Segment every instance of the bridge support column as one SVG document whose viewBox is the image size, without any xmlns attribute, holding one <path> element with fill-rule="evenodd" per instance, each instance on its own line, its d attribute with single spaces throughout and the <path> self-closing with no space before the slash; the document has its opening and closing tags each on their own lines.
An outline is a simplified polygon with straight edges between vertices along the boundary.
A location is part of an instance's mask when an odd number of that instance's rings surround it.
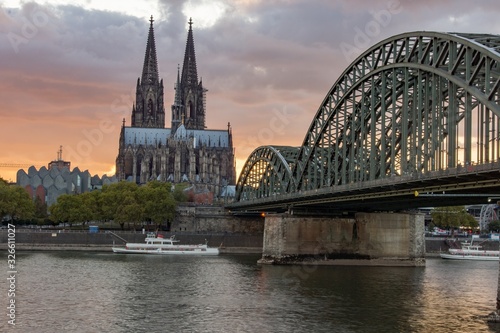
<svg viewBox="0 0 500 333">
<path fill-rule="evenodd" d="M 357 213 L 354 218 L 310 217 L 285 214 L 268 215 L 265 219 L 263 249 L 263 256 L 259 263 L 276 264 L 360 265 L 395 266 L 425 266 L 424 214 L 392 213 Z"/>
</svg>

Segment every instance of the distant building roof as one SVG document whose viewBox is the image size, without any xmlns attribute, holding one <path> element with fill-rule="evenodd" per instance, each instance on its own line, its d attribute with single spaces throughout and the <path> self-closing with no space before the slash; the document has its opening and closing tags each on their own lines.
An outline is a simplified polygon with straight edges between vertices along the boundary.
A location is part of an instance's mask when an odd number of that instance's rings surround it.
<svg viewBox="0 0 500 333">
<path fill-rule="evenodd" d="M 229 134 L 227 130 L 198 130 L 186 129 L 184 125 L 181 125 L 177 130 L 173 137 L 175 140 L 182 141 L 186 141 L 194 138 L 195 142 L 195 147 L 205 145 L 208 147 L 229 147 Z M 152 145 L 159 144 L 166 145 L 171 133 L 171 129 L 167 128 L 150 128 L 124 127 L 125 144 L 127 145 L 131 144 L 144 145 Z"/>
<path fill-rule="evenodd" d="M 127 145 L 131 144 L 144 145 L 150 145 L 159 144 L 166 145 L 166 144 L 171 132 L 170 129 L 160 128 L 150 128 L 128 127 L 124 127 L 125 144 Z"/>
</svg>

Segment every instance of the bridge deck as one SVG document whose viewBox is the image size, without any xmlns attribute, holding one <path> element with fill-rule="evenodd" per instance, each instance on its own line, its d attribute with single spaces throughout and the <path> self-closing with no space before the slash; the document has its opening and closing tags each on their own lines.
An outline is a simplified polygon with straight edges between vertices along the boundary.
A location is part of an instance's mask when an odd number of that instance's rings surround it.
<svg viewBox="0 0 500 333">
<path fill-rule="evenodd" d="M 433 172 L 382 179 L 294 193 L 284 194 L 273 197 L 237 202 L 231 204 L 226 207 L 232 210 L 243 210 L 285 211 L 291 208 L 295 210 L 310 210 L 320 212 L 371 211 L 396 211 L 404 209 L 442 205 L 480 204 L 500 200 L 500 162 L 490 163 L 491 164 L 474 165 Z"/>
</svg>

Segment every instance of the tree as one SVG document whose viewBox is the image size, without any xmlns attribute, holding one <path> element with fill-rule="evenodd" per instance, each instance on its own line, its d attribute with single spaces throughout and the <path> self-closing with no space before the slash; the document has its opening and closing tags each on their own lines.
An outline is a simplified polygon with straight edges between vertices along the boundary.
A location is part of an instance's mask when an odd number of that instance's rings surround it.
<svg viewBox="0 0 500 333">
<path fill-rule="evenodd" d="M 10 193 L 9 188 L 7 183 L 2 179 L 0 182 L 0 218 L 3 219 L 8 213 L 10 197 Z"/>
<path fill-rule="evenodd" d="M 36 196 L 34 203 L 35 205 L 35 217 L 39 219 L 44 219 L 48 217 L 48 213 L 47 208 L 48 210 L 47 204 L 41 200 L 39 196 Z"/>
<path fill-rule="evenodd" d="M 159 230 L 164 223 L 169 224 L 167 223 L 175 217 L 176 201 L 171 191 L 171 183 L 150 182 L 144 186 L 139 188 L 138 193 L 138 199 L 144 208 L 144 215 L 145 219 L 150 221 L 156 225 Z"/>
<path fill-rule="evenodd" d="M 99 213 L 100 209 L 99 204 L 99 191 L 93 191 L 91 192 L 87 192 L 77 195 L 80 205 L 78 211 L 78 217 L 83 225 L 87 222 L 100 219 Z"/>
<path fill-rule="evenodd" d="M 150 182 L 143 186 L 139 186 L 134 183 L 124 181 L 104 186 L 102 191 L 97 191 L 87 192 L 77 195 L 61 195 L 58 199 L 57 203 L 50 207 L 51 218 L 55 223 L 64 222 L 70 223 L 79 222 L 85 223 L 92 220 L 112 220 L 120 225 L 123 230 L 127 223 L 129 227 L 137 227 L 140 222 L 149 221 L 156 224 L 159 229 L 163 224 L 168 223 L 174 218 L 177 203 L 172 192 L 172 185 L 169 183 L 164 183 L 156 181 Z"/>
<path fill-rule="evenodd" d="M 94 191 L 90 192 L 85 192 L 81 194 L 65 194 L 58 197 L 57 202 L 50 207 L 51 219 L 55 224 L 62 222 L 69 223 L 71 227 L 74 222 L 81 222 L 83 226 L 84 224 L 90 221 L 100 219 L 102 216 L 100 204 L 100 191 Z"/>
<path fill-rule="evenodd" d="M 188 186 L 188 184 L 180 183 L 182 184 L 176 184 L 174 189 L 173 194 L 174 199 L 178 202 L 184 202 L 188 201 L 188 196 L 184 191 Z"/>
<path fill-rule="evenodd" d="M 100 200 L 103 218 L 109 220 L 113 220 L 118 211 L 118 209 L 123 203 L 123 201 L 128 194 L 133 193 L 137 190 L 138 186 L 134 183 L 123 181 L 121 182 L 103 186 L 102 192 L 100 196 Z"/>
<path fill-rule="evenodd" d="M 467 212 L 464 206 L 453 206 L 451 207 L 438 207 L 434 209 L 431 213 L 432 219 L 434 224 L 439 227 L 447 229 L 454 228 L 461 226 L 475 228 L 478 224 L 474 217 Z"/>
<path fill-rule="evenodd" d="M 63 194 L 57 198 L 57 202 L 49 207 L 50 217 L 54 224 L 65 223 L 69 223 L 71 227 L 74 222 L 81 222 L 80 217 L 80 207 L 83 201 L 77 195 L 67 194 Z"/>
<path fill-rule="evenodd" d="M 36 196 L 35 199 L 34 203 L 35 207 L 35 220 L 34 222 L 38 225 L 42 225 L 51 223 L 51 221 L 48 217 L 48 207 L 46 203 L 42 201 L 42 199 L 38 196 Z"/>
<path fill-rule="evenodd" d="M 123 231 L 125 223 L 128 223 L 129 229 L 131 222 L 136 228 L 136 223 L 143 220 L 143 208 L 138 202 L 135 196 L 135 192 L 124 192 L 121 198 L 121 200 L 113 217 L 113 220 L 119 224 Z"/>
<path fill-rule="evenodd" d="M 6 218 L 10 221 L 25 220 L 30 220 L 34 217 L 35 211 L 35 205 L 26 190 L 19 186 L 10 186 L 2 179 L 0 182 L 0 219 L 2 220 Z"/>
<path fill-rule="evenodd" d="M 488 230 L 489 232 L 493 232 L 497 233 L 500 232 L 500 221 L 496 220 L 498 221 L 491 221 L 488 225 Z"/>
<path fill-rule="evenodd" d="M 100 190 L 94 190 L 90 192 L 90 196 L 89 200 L 93 207 L 93 219 L 96 220 L 103 220 L 102 203 L 102 191 Z"/>
<path fill-rule="evenodd" d="M 104 185 L 100 198 L 103 217 L 109 220 L 113 220 L 118 223 L 123 230 L 125 223 L 133 223 L 134 225 L 138 222 L 143 220 L 143 208 L 137 197 L 138 186 L 134 183 L 123 181 L 121 182 L 105 186 Z"/>
</svg>

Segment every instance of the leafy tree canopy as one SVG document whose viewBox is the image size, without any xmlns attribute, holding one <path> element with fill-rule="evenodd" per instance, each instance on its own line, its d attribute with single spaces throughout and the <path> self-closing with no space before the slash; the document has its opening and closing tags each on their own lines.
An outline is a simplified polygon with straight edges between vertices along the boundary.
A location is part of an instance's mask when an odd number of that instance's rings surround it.
<svg viewBox="0 0 500 333">
<path fill-rule="evenodd" d="M 12 221 L 21 220 L 29 220 L 33 218 L 35 213 L 35 204 L 26 191 L 26 190 L 19 186 L 11 186 L 2 179 L 0 182 L 0 220 L 7 218 Z"/>
<path fill-rule="evenodd" d="M 134 183 L 122 181 L 118 183 L 103 186 L 102 190 L 89 192 L 78 195 L 64 195 L 59 197 L 56 204 L 50 206 L 51 219 L 58 222 L 83 222 L 93 220 L 112 220 L 120 224 L 122 229 L 126 223 L 135 227 L 137 223 L 141 223 L 145 221 L 153 222 L 159 226 L 170 221 L 174 218 L 177 201 L 175 195 L 177 186 L 172 193 L 172 184 L 155 181 L 139 186 Z M 181 194 L 176 197 L 182 199 Z"/>
<path fill-rule="evenodd" d="M 491 221 L 488 226 L 488 231 L 490 232 L 494 232 L 496 233 L 500 232 L 500 221 L 496 220 L 498 221 Z"/>
<path fill-rule="evenodd" d="M 474 217 L 467 212 L 464 206 L 453 206 L 449 207 L 438 207 L 434 209 L 431 213 L 433 224 L 441 228 L 454 228 L 462 226 L 465 227 L 477 227 L 478 224 Z"/>
</svg>

